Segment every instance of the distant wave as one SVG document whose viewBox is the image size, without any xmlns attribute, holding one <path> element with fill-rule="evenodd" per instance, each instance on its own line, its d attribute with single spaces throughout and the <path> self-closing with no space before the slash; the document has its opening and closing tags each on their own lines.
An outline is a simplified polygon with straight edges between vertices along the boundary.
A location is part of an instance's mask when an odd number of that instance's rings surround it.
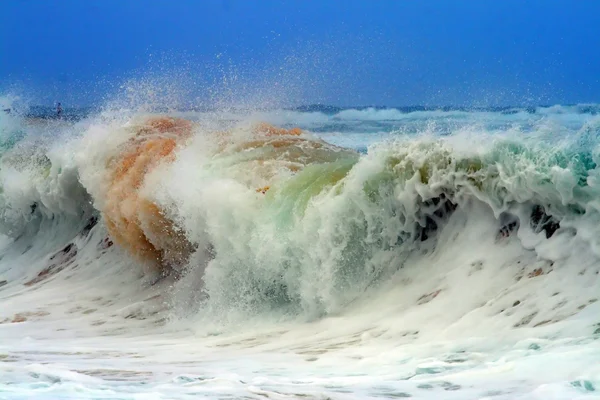
<svg viewBox="0 0 600 400">
<path fill-rule="evenodd" d="M 598 115 L 600 111 L 600 104 L 583 103 L 570 105 L 522 106 L 502 106 L 480 107 L 452 106 L 375 106 L 343 107 L 317 104 L 278 109 L 264 109 L 263 112 L 288 111 L 292 112 L 314 114 L 318 113 L 330 116 L 350 115 L 354 114 L 359 117 L 363 115 L 370 115 L 380 113 L 382 117 L 398 116 L 400 114 L 405 114 L 429 112 L 439 112 L 443 113 L 462 112 L 468 113 L 485 112 L 503 114 L 513 114 L 523 112 L 531 114 L 564 114 L 568 113 Z M 22 113 L 27 117 L 50 118 L 56 115 L 55 107 L 41 106 L 30 106 Z M 84 118 L 100 111 L 99 107 L 67 107 L 63 108 L 66 114 L 76 118 Z M 206 107 L 181 108 L 179 112 L 222 112 L 223 110 Z M 152 112 L 169 112 L 166 107 L 153 107 Z M 10 103 L 6 102 L 3 108 L 10 108 Z M 231 112 L 236 113 L 235 108 L 230 108 Z M 237 112 L 245 112 L 245 109 L 241 109 Z"/>
</svg>

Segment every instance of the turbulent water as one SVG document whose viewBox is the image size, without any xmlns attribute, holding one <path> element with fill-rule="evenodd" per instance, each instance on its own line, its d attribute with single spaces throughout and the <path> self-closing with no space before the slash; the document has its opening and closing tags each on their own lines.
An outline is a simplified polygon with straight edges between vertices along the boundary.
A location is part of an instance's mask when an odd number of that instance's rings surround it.
<svg viewBox="0 0 600 400">
<path fill-rule="evenodd" d="M 600 139 L 600 106 L 580 105 L 517 109 L 343 109 L 320 107 L 264 111 L 183 111 L 153 114 L 113 109 L 68 114 L 70 118 L 56 119 L 24 112 L 0 113 L 0 399 L 178 399 L 189 398 L 352 399 L 363 398 L 528 399 L 597 398 L 600 382 L 600 304 Z M 256 122 L 265 122 L 294 131 L 255 131 Z M 186 122 L 184 135 L 172 124 L 153 123 L 168 118 Z M 11 105 L 2 97 L 2 109 Z"/>
</svg>

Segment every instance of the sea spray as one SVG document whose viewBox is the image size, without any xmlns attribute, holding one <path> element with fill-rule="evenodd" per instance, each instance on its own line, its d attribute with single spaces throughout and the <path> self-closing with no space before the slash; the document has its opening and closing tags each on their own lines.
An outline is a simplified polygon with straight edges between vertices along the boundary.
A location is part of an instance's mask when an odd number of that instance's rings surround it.
<svg viewBox="0 0 600 400">
<path fill-rule="evenodd" d="M 285 396 L 459 398 L 535 398 L 551 393 L 558 398 L 591 397 L 600 377 L 594 363 L 600 353 L 597 343 L 599 249 L 598 240 L 597 116 L 588 107 L 562 107 L 507 110 L 399 110 L 407 129 L 371 110 L 350 110 L 354 120 L 342 122 L 344 110 L 324 111 L 316 121 L 311 113 L 275 111 L 254 119 L 252 111 L 213 120 L 214 114 L 187 112 L 185 116 L 197 126 L 174 150 L 172 159 L 146 172 L 139 192 L 158 206 L 195 248 L 179 270 L 156 281 L 144 274 L 144 262 L 113 240 L 103 217 L 107 164 L 132 136 L 130 129 L 150 115 L 108 111 L 71 124 L 17 122 L 24 135 L 2 154 L 0 173 L 6 237 L 0 243 L 0 337 L 0 392 L 16 397 L 58 397 L 70 393 L 79 398 L 127 398 L 131 393 L 161 398 Z M 303 128 L 303 135 L 283 142 L 249 143 L 256 120 Z M 34 132 L 54 132 L 57 142 L 29 140 Z M 218 139 L 219 132 L 231 132 L 225 142 Z M 289 118 L 277 123 L 269 115 Z"/>
</svg>

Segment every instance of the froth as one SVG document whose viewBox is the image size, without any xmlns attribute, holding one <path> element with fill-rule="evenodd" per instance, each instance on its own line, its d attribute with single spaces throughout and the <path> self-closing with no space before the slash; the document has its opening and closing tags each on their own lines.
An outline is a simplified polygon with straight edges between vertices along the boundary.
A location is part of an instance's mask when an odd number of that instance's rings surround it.
<svg viewBox="0 0 600 400">
<path fill-rule="evenodd" d="M 124 129 L 129 138 L 119 145 L 105 163 L 105 183 L 100 190 L 95 190 L 94 196 L 106 223 L 110 235 L 117 243 L 143 262 L 147 273 L 164 273 L 185 263 L 196 247 L 169 215 L 168 210 L 153 199 L 153 188 L 143 188 L 154 170 L 175 160 L 178 147 L 184 148 L 197 127 L 187 120 L 163 116 L 153 116 L 130 123 Z M 282 159 L 281 164 L 290 171 L 295 172 L 303 162 L 300 147 L 308 141 L 300 137 L 303 132 L 296 128 L 287 130 L 263 123 L 252 125 L 250 133 L 241 136 L 231 132 L 217 132 L 209 134 L 216 145 L 213 149 L 216 153 L 243 152 L 259 148 L 265 150 L 252 162 L 262 166 L 262 176 L 267 180 L 274 177 L 267 164 L 272 156 L 269 152 L 290 152 L 286 160 Z M 265 194 L 271 187 L 267 184 L 254 188 L 257 193 Z M 320 143 L 313 141 L 311 146 L 315 148 L 322 147 Z"/>
</svg>

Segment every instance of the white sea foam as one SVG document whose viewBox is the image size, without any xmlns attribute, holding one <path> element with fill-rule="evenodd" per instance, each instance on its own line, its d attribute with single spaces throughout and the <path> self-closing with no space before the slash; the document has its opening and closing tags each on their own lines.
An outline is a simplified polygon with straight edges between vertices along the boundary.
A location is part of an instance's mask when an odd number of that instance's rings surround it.
<svg viewBox="0 0 600 400">
<path fill-rule="evenodd" d="M 491 113 L 483 118 L 460 112 L 470 123 L 443 136 L 434 128 L 416 135 L 390 130 L 372 130 L 371 121 L 357 123 L 364 133 L 337 133 L 319 129 L 337 117 L 318 113 L 281 114 L 278 124 L 310 123 L 313 134 L 348 148 L 370 148 L 367 154 L 327 152 L 330 162 L 295 175 L 281 169 L 269 197 L 257 194 L 252 186 L 264 183 L 245 152 L 217 154 L 207 114 L 192 115 L 202 122 L 173 162 L 149 173 L 143 189 L 183 227 L 189 240 L 215 253 L 195 253 L 182 280 L 167 278 L 153 285 L 142 273 L 142 267 L 117 245 L 110 245 L 102 218 L 90 221 L 101 206 L 105 164 L 127 138 L 128 114 L 97 116 L 68 129 L 69 142 L 50 142 L 43 146 L 44 162 L 21 163 L 27 145 L 4 150 L 1 173 L 4 232 L 0 245 L 0 398 L 38 399 L 328 398 L 566 399 L 593 398 L 600 383 L 598 328 L 599 247 L 596 117 L 572 112 L 567 118 L 530 120 L 501 130 L 497 121 L 508 117 Z M 231 117 L 242 138 L 247 120 L 270 119 L 262 113 L 259 117 Z M 348 170 L 343 179 L 319 180 L 341 170 Z"/>
</svg>

